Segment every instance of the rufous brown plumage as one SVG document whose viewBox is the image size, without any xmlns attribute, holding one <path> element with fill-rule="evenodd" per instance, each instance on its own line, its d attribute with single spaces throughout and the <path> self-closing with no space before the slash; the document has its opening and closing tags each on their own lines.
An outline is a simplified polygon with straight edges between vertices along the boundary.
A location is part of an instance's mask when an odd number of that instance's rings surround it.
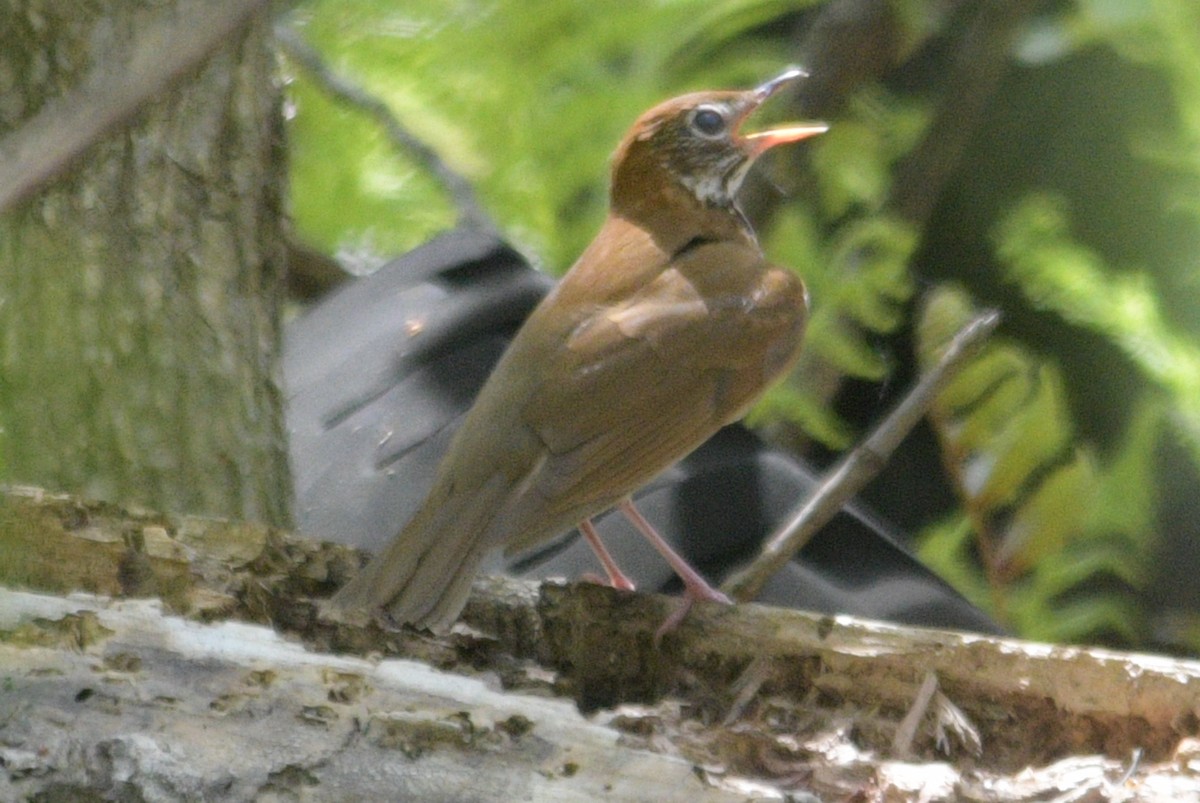
<svg viewBox="0 0 1200 803">
<path fill-rule="evenodd" d="M 607 509 L 620 505 L 644 531 L 629 500 L 635 491 L 709 438 L 717 429 L 741 417 L 766 387 L 790 368 L 799 352 L 807 311 L 805 287 L 792 271 L 769 265 L 734 198 L 750 165 L 767 149 L 824 132 L 822 123 L 795 125 L 744 136 L 738 128 L 774 91 L 803 74 L 793 69 L 753 90 L 693 93 L 669 100 L 643 113 L 621 143 L 613 157 L 610 211 L 599 233 L 563 279 L 531 314 L 497 365 L 453 439 L 425 502 L 385 550 L 331 600 L 332 611 L 360 609 L 385 614 L 391 621 L 444 630 L 459 616 L 481 562 L 492 549 L 519 551 L 555 538 Z M 713 590 L 659 539 L 655 544 L 681 573 L 691 597 L 721 599 Z"/>
</svg>

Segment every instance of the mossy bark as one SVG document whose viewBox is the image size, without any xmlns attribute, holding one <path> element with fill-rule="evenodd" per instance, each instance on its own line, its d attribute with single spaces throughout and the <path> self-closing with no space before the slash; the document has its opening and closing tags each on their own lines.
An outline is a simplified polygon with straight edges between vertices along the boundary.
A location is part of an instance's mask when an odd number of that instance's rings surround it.
<svg viewBox="0 0 1200 803">
<path fill-rule="evenodd" d="M 280 208 L 285 172 L 269 20 L 261 16 L 215 53 L 198 71 L 140 111 L 136 118 L 91 147 L 63 176 L 0 218 L 0 464 L 9 480 L 67 490 L 93 498 L 281 524 L 290 516 L 290 493 L 278 372 L 283 253 Z M 159 3 L 102 2 L 74 4 L 28 0 L 6 4 L 0 15 L 5 44 L 0 53 L 0 137 L 15 130 L 48 104 L 99 73 L 135 63 L 140 31 L 176 10 Z"/>
</svg>

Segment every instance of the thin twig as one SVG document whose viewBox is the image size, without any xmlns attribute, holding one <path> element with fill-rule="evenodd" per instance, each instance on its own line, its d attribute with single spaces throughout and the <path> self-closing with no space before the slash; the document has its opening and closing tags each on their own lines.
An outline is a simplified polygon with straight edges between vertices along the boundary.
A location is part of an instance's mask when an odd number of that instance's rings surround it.
<svg viewBox="0 0 1200 803">
<path fill-rule="evenodd" d="M 919 727 L 938 688 L 938 679 L 935 672 L 927 669 L 925 676 L 909 709 L 899 725 L 893 737 L 892 750 L 894 756 L 903 759 L 911 759 L 913 755 L 912 747 Z"/>
<path fill-rule="evenodd" d="M 479 203 L 471 183 L 447 164 L 435 150 L 411 132 L 402 124 L 383 100 L 329 68 L 318 52 L 313 48 L 291 27 L 281 23 L 275 27 L 275 36 L 285 53 L 305 70 L 315 82 L 332 95 L 364 112 L 382 126 L 395 147 L 410 154 L 426 167 L 440 182 L 452 200 L 457 210 L 459 225 L 490 231 L 496 231 L 495 225 Z"/>
<path fill-rule="evenodd" d="M 998 324 L 1000 315 L 995 311 L 987 311 L 978 316 L 957 333 L 938 362 L 924 374 L 916 385 L 865 441 L 849 453 L 825 478 L 818 489 L 781 529 L 765 543 L 760 553 L 751 564 L 728 577 L 720 588 L 735 600 L 747 601 L 755 598 L 769 579 L 809 541 L 822 526 L 835 516 L 845 503 L 877 475 L 892 453 L 926 412 L 940 389 L 982 345 Z"/>
<path fill-rule="evenodd" d="M 0 142 L 0 213 L 26 198 L 58 176 L 89 147 L 120 126 L 130 121 L 147 103 L 162 94 L 232 39 L 232 34 L 268 5 L 264 0 L 193 0 L 156 13 L 137 33 L 132 46 L 121 53 L 97 54 L 92 70 L 70 92 L 46 104 L 43 109 Z"/>
</svg>

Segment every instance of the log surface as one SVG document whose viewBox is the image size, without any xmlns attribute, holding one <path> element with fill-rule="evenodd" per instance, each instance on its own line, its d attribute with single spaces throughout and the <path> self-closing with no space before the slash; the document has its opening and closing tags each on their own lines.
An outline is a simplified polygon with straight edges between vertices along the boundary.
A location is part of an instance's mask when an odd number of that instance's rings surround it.
<svg viewBox="0 0 1200 803">
<path fill-rule="evenodd" d="M 362 558 L 345 549 L 258 526 L 131 511 L 28 490 L 7 494 L 0 512 L 0 683 L 0 800 L 92 794 L 104 799 L 720 800 L 811 795 L 826 799 L 1006 801 L 1040 799 L 1200 800 L 1200 662 L 914 628 L 751 605 L 697 607 L 678 630 L 656 644 L 653 631 L 677 601 L 597 587 L 480 578 L 462 623 L 446 637 L 319 620 L 319 602 L 356 569 Z"/>
</svg>

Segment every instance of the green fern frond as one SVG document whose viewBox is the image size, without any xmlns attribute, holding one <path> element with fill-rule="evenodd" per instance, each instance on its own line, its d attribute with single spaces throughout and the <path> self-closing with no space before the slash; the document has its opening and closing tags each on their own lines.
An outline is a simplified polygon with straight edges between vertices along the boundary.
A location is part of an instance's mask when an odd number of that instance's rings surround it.
<svg viewBox="0 0 1200 803">
<path fill-rule="evenodd" d="M 1136 551 L 1129 542 L 1119 537 L 1100 535 L 1064 546 L 1060 551 L 1048 554 L 1038 563 L 1038 571 L 1030 576 L 1041 596 L 1048 598 L 1066 595 L 1094 578 L 1101 577 L 1118 580 L 1132 588 L 1142 587 L 1148 574 L 1146 565 L 1134 559 Z"/>
<path fill-rule="evenodd" d="M 884 156 L 881 132 L 875 127 L 862 122 L 845 121 L 832 128 L 813 148 L 813 161 L 819 181 L 819 189 L 823 208 L 828 216 L 837 219 L 859 206 L 878 210 L 890 188 L 890 173 Z"/>
<path fill-rule="evenodd" d="M 906 321 L 906 306 L 914 286 L 907 266 L 918 241 L 912 226 L 882 213 L 849 221 L 840 227 L 826 247 L 821 248 L 803 234 L 791 236 L 804 245 L 799 249 L 805 260 L 802 269 L 814 300 L 804 351 L 792 381 L 798 386 L 813 388 L 835 387 L 837 377 L 850 377 L 880 382 L 889 375 L 892 366 L 871 341 L 872 335 L 892 333 Z M 797 410 L 786 418 L 797 423 L 810 435 L 836 450 L 849 445 L 849 427 L 827 412 L 818 417 L 810 410 Z M 814 404 L 828 407 L 828 398 L 812 395 Z M 788 218 L 775 230 L 786 229 L 793 219 Z M 770 250 L 775 253 L 777 244 L 773 239 Z M 786 412 L 781 405 L 773 409 Z M 762 407 L 757 415 L 765 417 Z"/>
<path fill-rule="evenodd" d="M 992 342 L 968 367 L 952 379 L 931 408 L 930 418 L 942 448 L 944 463 L 967 513 L 956 527 L 937 525 L 922 536 L 920 553 L 973 598 L 983 596 L 979 586 L 986 583 L 992 611 L 1021 634 L 1033 638 L 1087 640 L 1103 632 L 1132 638 L 1137 629 L 1136 606 L 1127 593 L 1144 585 L 1148 573 L 1142 556 L 1154 534 L 1152 478 L 1149 467 L 1162 419 L 1159 406 L 1149 403 L 1140 408 L 1115 455 L 1105 465 L 1085 446 L 1079 445 L 1069 416 L 1059 372 L 1052 363 L 1037 361 L 1018 345 Z M 963 291 L 947 286 L 934 289 L 924 305 L 918 327 L 918 351 L 923 365 L 935 360 L 949 335 L 969 319 L 973 307 Z M 966 528 L 978 549 L 966 549 Z"/>
<path fill-rule="evenodd" d="M 1149 278 L 1141 274 L 1117 274 L 1107 270 L 1099 256 L 1071 238 L 1064 202 L 1047 195 L 1032 195 L 1017 206 L 998 226 L 995 237 L 998 253 L 1012 278 L 1035 305 L 1055 312 L 1068 321 L 1104 334 L 1124 351 L 1148 379 L 1164 391 L 1172 408 L 1172 418 L 1189 444 L 1200 466 L 1200 347 L 1191 338 L 1176 332 L 1163 315 Z"/>
<path fill-rule="evenodd" d="M 916 145 L 927 126 L 930 113 L 925 105 L 903 100 L 877 87 L 863 89 L 852 99 L 846 112 L 840 116 L 837 124 L 812 145 L 812 159 L 824 216 L 837 220 L 860 209 L 873 214 L 882 209 L 892 187 L 892 164 Z"/>
<path fill-rule="evenodd" d="M 949 517 L 926 527 L 916 543 L 916 552 L 919 559 L 956 589 L 973 604 L 999 618 L 990 584 L 975 554 L 975 535 L 969 519 L 965 514 L 957 513 Z"/>
<path fill-rule="evenodd" d="M 583 3 L 552 0 L 523 9 L 504 3 L 447 3 L 442 0 L 412 0 L 401 5 L 384 0 L 314 0 L 297 13 L 297 27 L 336 69 L 385 101 L 404 124 L 475 184 L 485 205 L 510 238 L 543 258 L 552 271 L 563 272 L 597 230 L 606 208 L 607 160 L 617 140 L 639 113 L 671 92 L 718 86 L 744 86 L 767 77 L 790 61 L 783 38 L 743 37 L 746 31 L 811 4 L 802 0 L 731 0 L 717 4 L 702 0 L 639 5 L 611 0 Z M 321 150 L 320 162 L 343 167 L 363 163 L 369 151 L 389 181 L 335 184 L 332 198 L 327 172 L 303 159 L 294 160 L 294 214 L 301 232 L 329 248 L 363 240 L 365 231 L 375 228 L 374 242 L 387 253 L 403 250 L 428 232 L 431 217 L 440 216 L 441 228 L 455 220 L 438 188 L 411 175 L 422 170 L 375 133 L 341 125 L 348 116 L 316 101 L 302 73 L 292 79 L 292 140 L 302 149 Z"/>
<path fill-rule="evenodd" d="M 812 388 L 802 383 L 789 379 L 769 389 L 749 413 L 745 421 L 752 427 L 762 426 L 773 422 L 786 421 L 794 423 L 806 434 L 834 451 L 844 450 L 854 443 L 855 434 L 845 421 L 835 414 L 825 402 L 812 392 Z"/>
<path fill-rule="evenodd" d="M 1014 588 L 1011 598 L 1017 603 L 1011 611 L 1011 620 L 1015 631 L 1025 638 L 1053 643 L 1094 641 L 1101 637 L 1108 642 L 1119 640 L 1129 644 L 1137 643 L 1142 634 L 1137 607 L 1132 600 L 1110 595 L 1085 596 L 1065 601 L 1051 601 L 1047 605 L 1045 598 L 1032 591 L 1021 593 L 1021 588 Z"/>
<path fill-rule="evenodd" d="M 1155 451 L 1163 436 L 1167 418 L 1164 405 L 1153 399 L 1147 399 L 1135 409 L 1121 442 L 1098 478 L 1099 484 L 1088 529 L 1099 532 L 1106 528 L 1126 534 L 1141 554 L 1149 554 L 1157 539 L 1155 528 L 1151 526 L 1157 514 L 1157 487 L 1154 481 L 1156 463 Z"/>
<path fill-rule="evenodd" d="M 894 366 L 874 342 L 877 336 L 893 333 L 907 321 L 914 284 L 908 267 L 918 244 L 919 232 L 910 224 L 882 211 L 890 188 L 892 164 L 915 144 L 929 119 L 924 105 L 904 102 L 878 87 L 859 92 L 832 130 L 814 141 L 810 151 L 818 188 L 817 196 L 809 202 L 821 212 L 813 212 L 794 202 L 787 205 L 767 235 L 767 251 L 782 264 L 796 265 L 809 288 L 813 304 L 803 355 L 791 383 L 805 391 L 769 393 L 751 417 L 752 424 L 778 415 L 799 425 L 805 433 L 833 449 L 845 448 L 852 440 L 851 428 L 829 411 L 829 395 L 845 377 L 877 382 L 886 379 Z M 816 219 L 839 221 L 829 231 L 817 231 Z M 803 397 L 803 403 L 789 409 L 782 400 Z"/>
<path fill-rule="evenodd" d="M 1025 472 L 1014 471 L 1006 478 L 1012 485 L 1015 506 L 994 557 L 1009 575 L 1037 567 L 1042 568 L 1050 557 L 1057 554 L 1087 532 L 1087 523 L 1099 492 L 1095 466 L 1085 450 L 1073 450 L 1068 462 L 1063 465 L 1053 465 L 1054 454 L 1033 455 L 1021 465 Z M 1024 425 L 1028 440 L 1036 440 L 1038 425 L 1031 416 Z"/>
</svg>

